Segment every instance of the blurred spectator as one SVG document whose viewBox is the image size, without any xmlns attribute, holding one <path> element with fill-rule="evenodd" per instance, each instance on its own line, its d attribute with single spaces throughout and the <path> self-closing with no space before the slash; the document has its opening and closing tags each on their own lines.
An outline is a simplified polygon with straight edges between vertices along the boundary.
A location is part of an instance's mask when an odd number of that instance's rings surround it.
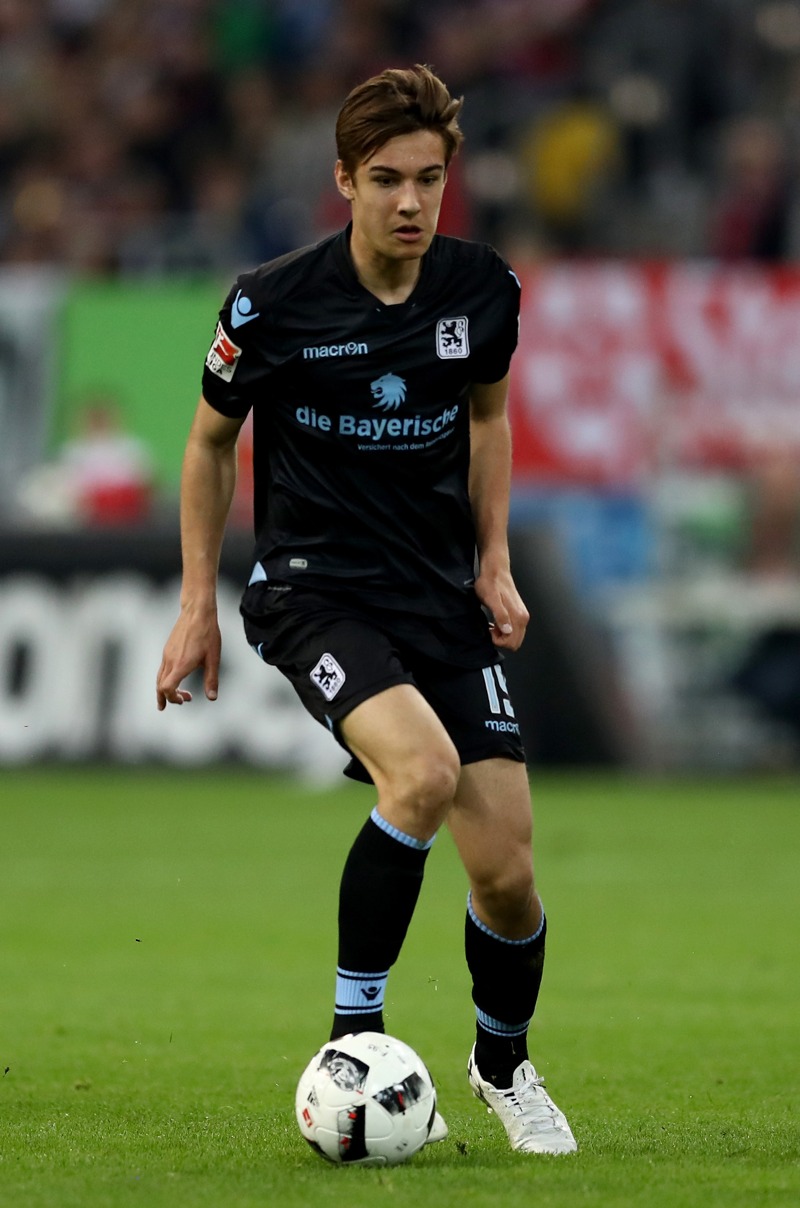
<svg viewBox="0 0 800 1208">
<path fill-rule="evenodd" d="M 731 111 L 733 103 L 726 66 L 732 17 L 714 0 L 617 0 L 604 6 L 588 36 L 587 75 L 592 85 L 608 97 L 625 131 L 629 180 L 633 188 L 647 188 L 654 173 L 705 171 L 708 136 Z"/>
<path fill-rule="evenodd" d="M 762 457 L 750 479 L 751 515 L 748 567 L 755 574 L 772 578 L 788 578 L 800 574 L 800 459 L 794 450 L 775 450 L 771 455 Z"/>
<path fill-rule="evenodd" d="M 293 215 L 297 247 L 330 233 L 322 216 L 333 198 L 337 196 L 333 179 L 333 168 L 336 157 L 334 134 L 335 123 L 342 97 L 348 91 L 344 79 L 333 63 L 325 63 L 304 68 L 296 74 L 291 97 L 278 108 L 269 138 L 262 150 L 262 167 L 255 184 L 255 194 L 265 210 L 274 204 Z"/>
<path fill-rule="evenodd" d="M 712 212 L 709 246 L 711 253 L 727 261 L 750 258 L 776 262 L 785 258 L 790 248 L 792 211 L 792 200 L 785 142 L 779 127 L 767 119 L 750 116 L 735 120 L 727 129 L 723 138 L 720 177 Z"/>
<path fill-rule="evenodd" d="M 127 231 L 120 229 L 119 266 L 125 273 L 150 276 L 160 274 L 223 274 L 232 267 L 238 269 L 267 258 L 262 252 L 277 256 L 295 246 L 289 237 L 279 238 L 279 230 L 273 230 L 274 242 L 266 247 L 259 243 L 256 233 L 249 229 L 247 212 L 248 178 L 243 166 L 234 158 L 212 153 L 198 160 L 191 182 L 192 206 L 186 215 L 159 214 L 149 219 L 146 213 L 140 222 L 132 221 Z"/>
<path fill-rule="evenodd" d="M 594 232 L 593 222 L 601 195 L 605 193 L 620 164 L 620 150 L 618 130 L 606 109 L 588 96 L 576 95 L 554 107 L 533 124 L 522 140 L 519 155 L 523 185 L 528 200 L 539 222 L 548 245 L 556 252 L 574 253 L 592 250 Z"/>
<path fill-rule="evenodd" d="M 18 501 L 21 512 L 30 521 L 69 526 L 78 525 L 101 527 L 142 524 L 150 518 L 153 502 L 154 480 L 152 460 L 144 443 L 125 429 L 121 410 L 115 399 L 100 395 L 86 400 L 78 415 L 78 427 L 74 436 L 65 443 L 56 459 L 34 471 L 23 484 Z"/>
<path fill-rule="evenodd" d="M 758 465 L 751 479 L 752 511 L 748 567 L 779 600 L 784 593 L 795 595 L 800 574 L 800 461 L 796 453 L 777 451 Z M 756 704 L 765 715 L 779 722 L 800 740 L 800 626 L 786 616 L 759 628 L 731 678 L 731 687 Z"/>
<path fill-rule="evenodd" d="M 748 77 L 736 76 L 733 65 L 737 6 L 724 0 L 611 0 L 602 6 L 586 32 L 584 80 L 598 96 L 605 97 L 621 131 L 623 169 L 610 212 L 610 230 L 606 238 L 610 250 L 621 255 L 703 255 L 705 194 L 713 163 L 713 149 L 720 126 L 741 104 Z"/>
</svg>

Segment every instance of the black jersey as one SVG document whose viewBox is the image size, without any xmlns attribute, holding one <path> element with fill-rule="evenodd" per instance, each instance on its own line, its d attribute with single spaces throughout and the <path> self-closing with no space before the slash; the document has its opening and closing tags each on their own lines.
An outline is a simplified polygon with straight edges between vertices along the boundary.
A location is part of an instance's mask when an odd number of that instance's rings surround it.
<svg viewBox="0 0 800 1208">
<path fill-rule="evenodd" d="M 253 410 L 257 576 L 320 588 L 351 587 L 372 602 L 445 616 L 474 582 L 475 536 L 468 493 L 469 443 L 469 394 L 471 383 L 493 383 L 505 376 L 517 340 L 520 284 L 508 266 L 491 247 L 437 235 L 423 258 L 418 283 L 405 303 L 386 306 L 359 283 L 350 257 L 348 229 L 316 245 L 279 258 L 239 277 L 224 303 L 203 376 L 203 396 L 222 414 L 238 418 Z"/>
</svg>

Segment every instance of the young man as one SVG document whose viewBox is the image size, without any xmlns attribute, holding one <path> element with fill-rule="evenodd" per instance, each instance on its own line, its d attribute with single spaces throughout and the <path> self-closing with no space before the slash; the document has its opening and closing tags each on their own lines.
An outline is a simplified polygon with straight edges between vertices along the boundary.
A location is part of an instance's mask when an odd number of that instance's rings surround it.
<svg viewBox="0 0 800 1208">
<path fill-rule="evenodd" d="M 466 957 L 472 977 L 478 1032 L 467 1070 L 473 1090 L 503 1121 L 513 1148 L 530 1153 L 569 1153 L 577 1149 L 571 1130 L 528 1060 L 526 1039 L 544 967 L 545 918 L 533 881 L 530 799 L 523 750 L 501 667 L 502 651 L 519 647 L 529 618 L 510 575 L 507 534 L 511 441 L 506 413 L 507 372 L 518 334 L 519 284 L 492 248 L 435 234 L 449 161 L 462 141 L 457 119 L 461 104 L 427 68 L 387 71 L 352 90 L 337 119 L 336 185 L 353 209 L 346 231 L 240 276 L 222 308 L 185 457 L 182 487 L 183 584 L 180 616 L 167 642 L 158 678 L 158 707 L 191 699 L 180 682 L 202 666 L 206 696 L 217 697 L 220 638 L 215 609 L 218 557 L 235 478 L 235 445 L 242 421 L 253 408 L 256 560 L 241 606 L 248 642 L 290 679 L 306 707 L 352 754 L 347 773 L 376 786 L 377 802 L 347 857 L 340 889 L 338 962 L 333 1034 L 382 1029 L 385 986 L 415 909 L 428 849 L 443 822 L 449 827 L 471 884 L 466 917 Z M 438 1116 L 429 1140 L 443 1139 L 448 1129 Z"/>
</svg>

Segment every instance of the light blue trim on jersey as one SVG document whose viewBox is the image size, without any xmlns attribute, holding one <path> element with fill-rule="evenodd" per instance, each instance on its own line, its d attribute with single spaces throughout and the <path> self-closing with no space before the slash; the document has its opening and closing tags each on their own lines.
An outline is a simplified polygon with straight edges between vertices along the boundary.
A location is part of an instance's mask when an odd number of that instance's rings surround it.
<svg viewBox="0 0 800 1208">
<path fill-rule="evenodd" d="M 532 943 L 541 936 L 545 923 L 544 911 L 540 924 L 536 932 L 531 936 L 520 939 L 512 939 L 501 936 L 494 932 L 479 919 L 472 906 L 472 893 L 470 889 L 467 896 L 467 908 L 470 919 L 478 929 L 498 942 L 514 946 L 520 946 Z"/>
<path fill-rule="evenodd" d="M 419 850 L 428 850 L 434 842 L 435 834 L 430 840 L 424 841 L 404 833 L 385 820 L 379 813 L 376 806 L 372 811 L 370 816 L 372 821 L 385 833 L 404 845 Z"/>
<path fill-rule="evenodd" d="M 476 1007 L 476 1017 L 477 1021 L 485 1031 L 497 1036 L 512 1037 L 524 1036 L 527 1032 L 530 1025 L 530 1019 L 524 1022 L 511 1024 L 495 1019 Z"/>
<path fill-rule="evenodd" d="M 258 582 L 267 581 L 268 577 L 263 565 L 259 562 L 255 563 L 252 573 L 248 582 L 248 586 L 252 585 Z"/>
</svg>

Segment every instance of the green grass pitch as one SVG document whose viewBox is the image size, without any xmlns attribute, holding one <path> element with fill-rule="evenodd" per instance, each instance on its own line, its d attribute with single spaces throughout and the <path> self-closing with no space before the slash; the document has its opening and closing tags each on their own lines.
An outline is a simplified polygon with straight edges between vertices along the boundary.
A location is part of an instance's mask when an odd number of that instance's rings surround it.
<svg viewBox="0 0 800 1208">
<path fill-rule="evenodd" d="M 443 1208 L 585 1208 L 718 1208 L 800 1205 L 800 948 L 800 782 L 787 778 L 658 782 L 624 777 L 533 775 L 539 883 L 549 916 L 548 965 L 531 1043 L 533 1058 L 572 1124 L 581 1148 L 574 1158 L 536 1158 L 510 1153 L 501 1129 L 470 1094 L 464 1073 L 474 1022 L 461 946 L 466 885 L 448 835 L 438 837 L 406 949 L 388 984 L 387 1026 L 422 1052 L 434 1075 L 451 1137 L 401 1167 L 383 1170 L 329 1168 L 304 1145 L 293 1121 L 294 1088 L 301 1068 L 328 1034 L 335 959 L 335 901 L 340 868 L 353 835 L 373 803 L 369 789 L 347 784 L 323 792 L 251 772 L 36 769 L 0 772 L 0 1205 L 4 1208 L 264 1208 L 369 1208 L 416 1203 Z"/>
</svg>

